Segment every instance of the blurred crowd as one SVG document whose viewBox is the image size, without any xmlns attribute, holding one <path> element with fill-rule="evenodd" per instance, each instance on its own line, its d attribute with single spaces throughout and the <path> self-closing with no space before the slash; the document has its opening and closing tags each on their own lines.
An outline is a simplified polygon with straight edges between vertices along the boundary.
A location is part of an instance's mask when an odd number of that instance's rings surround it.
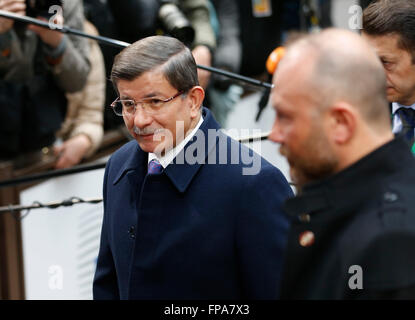
<svg viewBox="0 0 415 320">
<path fill-rule="evenodd" d="M 0 160 L 12 160 L 48 147 L 56 157 L 56 168 L 70 167 L 93 155 L 100 145 L 105 131 L 119 127 L 123 118 L 115 116 L 108 106 L 116 99 L 116 93 L 108 81 L 114 57 L 121 49 L 81 37 L 0 17 Z M 21 15 L 25 15 L 60 24 L 91 34 L 104 36 L 131 43 L 148 36 L 157 34 L 175 36 L 191 48 L 197 64 L 215 67 L 266 81 L 270 79 L 264 66 L 269 54 L 285 40 L 290 31 L 309 31 L 330 26 L 331 0 L 239 0 L 133 0 L 125 1 L 103 0 L 38 0 L 34 1 L 16 0 L 0 0 L 0 9 Z M 198 74 L 200 83 L 206 90 L 205 106 L 211 109 L 219 123 L 225 127 L 228 114 L 240 97 L 252 91 L 252 87 L 223 76 L 199 69 Z"/>
</svg>

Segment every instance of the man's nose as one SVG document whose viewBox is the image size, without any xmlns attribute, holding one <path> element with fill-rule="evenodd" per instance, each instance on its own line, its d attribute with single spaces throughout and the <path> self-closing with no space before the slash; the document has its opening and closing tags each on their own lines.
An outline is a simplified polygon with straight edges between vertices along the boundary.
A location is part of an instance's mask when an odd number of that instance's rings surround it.
<svg viewBox="0 0 415 320">
<path fill-rule="evenodd" d="M 388 87 L 392 86 L 391 77 L 391 75 L 389 71 L 385 70 L 385 72 L 387 84 Z"/>
<path fill-rule="evenodd" d="M 135 111 L 134 116 L 134 125 L 137 127 L 141 129 L 147 127 L 153 120 L 151 116 L 144 111 L 143 110 L 140 106 L 138 106 Z"/>
<path fill-rule="evenodd" d="M 269 133 L 268 139 L 272 141 L 277 143 L 281 143 L 283 142 L 283 138 L 282 133 L 280 129 L 280 127 L 277 120 L 275 120 L 270 134 Z"/>
</svg>

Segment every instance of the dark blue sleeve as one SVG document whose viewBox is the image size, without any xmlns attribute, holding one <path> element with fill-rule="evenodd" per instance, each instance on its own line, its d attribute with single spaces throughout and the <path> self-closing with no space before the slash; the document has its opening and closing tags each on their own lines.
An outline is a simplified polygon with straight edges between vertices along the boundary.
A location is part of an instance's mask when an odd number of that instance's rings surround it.
<svg viewBox="0 0 415 320">
<path fill-rule="evenodd" d="M 263 162 L 261 170 L 258 175 L 249 178 L 244 193 L 241 198 L 243 204 L 241 212 L 237 216 L 236 242 L 239 268 L 242 284 L 243 299 L 277 299 L 279 292 L 283 263 L 283 256 L 285 249 L 289 225 L 289 220 L 282 210 L 282 205 L 287 198 L 293 196 L 291 188 L 282 173 L 267 162 Z"/>
<path fill-rule="evenodd" d="M 108 161 L 104 177 L 103 189 L 104 209 L 104 213 L 101 234 L 101 238 L 96 270 L 93 283 L 93 296 L 94 300 L 100 300 L 119 299 L 119 292 L 114 262 L 108 238 L 108 219 L 106 211 L 107 189 L 108 172 L 110 171 L 110 161 Z"/>
</svg>

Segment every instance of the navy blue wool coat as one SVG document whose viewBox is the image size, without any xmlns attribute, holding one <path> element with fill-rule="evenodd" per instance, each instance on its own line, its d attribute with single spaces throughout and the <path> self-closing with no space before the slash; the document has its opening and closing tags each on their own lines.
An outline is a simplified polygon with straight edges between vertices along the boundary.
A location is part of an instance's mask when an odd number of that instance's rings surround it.
<svg viewBox="0 0 415 320">
<path fill-rule="evenodd" d="M 104 202 L 104 214 L 100 247 L 93 287 L 94 299 L 272 299 L 277 297 L 283 263 L 282 259 L 289 223 L 281 208 L 283 201 L 292 195 L 292 191 L 281 172 L 253 151 L 219 132 L 215 139 L 209 143 L 196 135 L 181 152 L 191 151 L 205 159 L 195 164 L 187 163 L 177 163 L 180 155 L 160 174 L 147 175 L 148 153 L 143 152 L 136 141 L 129 142 L 112 155 L 106 167 L 103 192 Z M 203 109 L 204 121 L 199 129 L 208 140 L 208 129 L 220 129 L 209 110 Z M 242 175 L 242 168 L 253 166 L 242 164 L 254 156 L 261 168 L 257 175 Z M 240 156 L 238 164 L 231 164 L 231 149 L 238 150 Z M 227 158 L 227 164 L 220 164 L 219 150 L 224 151 Z M 196 142 L 204 148 L 196 150 Z"/>
</svg>

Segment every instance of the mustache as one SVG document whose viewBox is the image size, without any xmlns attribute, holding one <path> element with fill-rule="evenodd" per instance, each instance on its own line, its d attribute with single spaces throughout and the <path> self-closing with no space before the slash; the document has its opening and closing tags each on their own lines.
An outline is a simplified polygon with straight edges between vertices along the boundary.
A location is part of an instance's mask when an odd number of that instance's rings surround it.
<svg viewBox="0 0 415 320">
<path fill-rule="evenodd" d="M 133 128 L 133 132 L 138 135 L 145 135 L 156 134 L 163 131 L 163 129 L 161 128 L 152 128 L 148 127 L 141 129 L 135 126 Z"/>
</svg>

